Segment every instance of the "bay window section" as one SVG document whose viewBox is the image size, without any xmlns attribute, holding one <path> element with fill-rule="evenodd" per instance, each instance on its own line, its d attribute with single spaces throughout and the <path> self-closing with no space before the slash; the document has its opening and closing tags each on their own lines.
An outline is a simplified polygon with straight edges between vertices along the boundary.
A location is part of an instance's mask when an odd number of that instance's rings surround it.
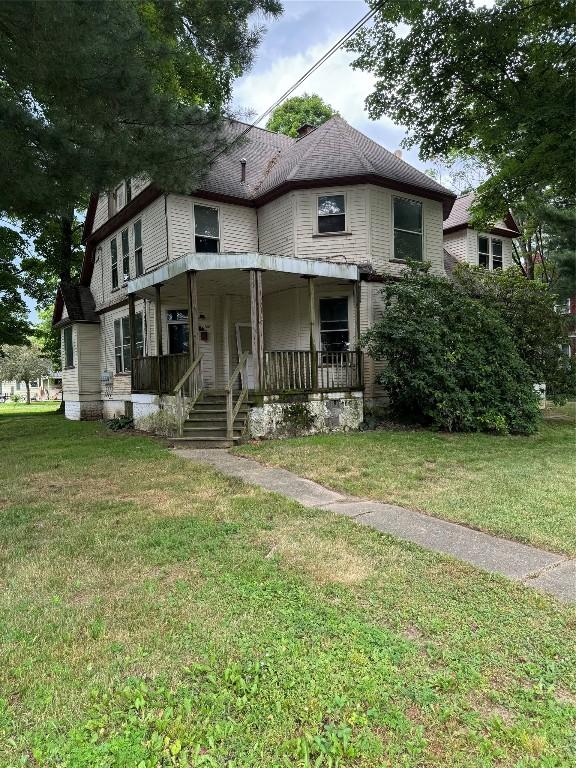
<svg viewBox="0 0 576 768">
<path fill-rule="evenodd" d="M 345 200 L 345 195 L 323 195 L 318 197 L 318 234 L 341 232 L 346 231 Z"/>
<path fill-rule="evenodd" d="M 131 360 L 130 337 L 129 317 L 125 316 L 114 321 L 115 369 L 117 373 L 123 373 L 131 370 Z M 141 311 L 135 315 L 135 344 L 138 357 L 142 356 L 144 351 L 143 330 L 143 319 Z"/>
<path fill-rule="evenodd" d="M 196 252 L 218 253 L 220 249 L 219 240 L 219 212 L 217 208 L 200 205 L 194 205 L 195 246 Z"/>
<path fill-rule="evenodd" d="M 422 208 L 422 203 L 405 198 L 394 198 L 393 205 L 394 251 L 394 258 L 403 261 L 415 260 L 422 261 L 423 253 Z"/>
</svg>

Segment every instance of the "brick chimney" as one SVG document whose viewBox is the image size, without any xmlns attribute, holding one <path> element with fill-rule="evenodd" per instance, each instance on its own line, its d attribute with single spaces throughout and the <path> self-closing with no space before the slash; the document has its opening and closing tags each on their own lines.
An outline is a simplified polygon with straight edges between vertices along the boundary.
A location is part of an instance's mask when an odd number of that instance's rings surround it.
<svg viewBox="0 0 576 768">
<path fill-rule="evenodd" d="M 396 149 L 394 152 L 394 154 L 397 158 L 402 159 L 402 150 L 400 149 Z"/>
<path fill-rule="evenodd" d="M 314 126 L 310 124 L 306 123 L 302 125 L 297 129 L 298 138 L 303 138 L 315 129 L 315 126 Z"/>
</svg>

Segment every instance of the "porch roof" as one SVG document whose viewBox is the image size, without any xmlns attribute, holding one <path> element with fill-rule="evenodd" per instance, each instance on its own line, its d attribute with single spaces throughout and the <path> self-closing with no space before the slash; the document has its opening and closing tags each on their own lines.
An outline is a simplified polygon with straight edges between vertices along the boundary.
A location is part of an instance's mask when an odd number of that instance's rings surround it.
<svg viewBox="0 0 576 768">
<path fill-rule="evenodd" d="M 164 283 L 189 271 L 232 270 L 244 270 L 256 269 L 268 272 L 276 272 L 296 275 L 320 277 L 355 281 L 359 279 L 359 269 L 357 265 L 330 262 L 314 259 L 306 259 L 255 252 L 251 253 L 247 252 L 237 253 L 228 252 L 226 253 L 189 253 L 170 261 L 150 272 L 128 281 L 127 288 L 129 294 L 145 291 L 155 285 Z"/>
</svg>

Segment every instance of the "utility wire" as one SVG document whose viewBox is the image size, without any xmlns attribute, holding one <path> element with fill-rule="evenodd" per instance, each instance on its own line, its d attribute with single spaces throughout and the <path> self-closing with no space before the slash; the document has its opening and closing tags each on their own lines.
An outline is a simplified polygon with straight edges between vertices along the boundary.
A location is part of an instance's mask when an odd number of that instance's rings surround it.
<svg viewBox="0 0 576 768">
<path fill-rule="evenodd" d="M 380 9 L 385 0 L 381 0 L 373 9 L 368 12 L 352 27 L 319 59 L 286 91 L 251 124 L 247 127 L 227 145 L 212 158 L 211 163 L 219 157 L 245 136 L 283 102 L 291 94 L 312 74 L 323 64 L 368 22 Z"/>
</svg>

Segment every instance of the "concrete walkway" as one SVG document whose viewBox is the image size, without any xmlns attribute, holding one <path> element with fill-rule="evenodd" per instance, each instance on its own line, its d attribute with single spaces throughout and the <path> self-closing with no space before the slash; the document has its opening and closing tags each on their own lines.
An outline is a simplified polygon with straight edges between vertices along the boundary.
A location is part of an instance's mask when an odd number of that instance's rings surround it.
<svg viewBox="0 0 576 768">
<path fill-rule="evenodd" d="M 480 532 L 459 524 L 449 522 L 394 505 L 346 496 L 280 468 L 267 467 L 255 461 L 216 449 L 181 449 L 174 451 L 182 457 L 209 464 L 225 474 L 296 500 L 304 506 L 330 510 L 354 519 L 356 522 L 419 545 L 424 548 L 455 557 L 489 572 L 500 574 L 541 591 L 549 593 L 566 602 L 576 602 L 576 560 L 557 554 Z"/>
</svg>

